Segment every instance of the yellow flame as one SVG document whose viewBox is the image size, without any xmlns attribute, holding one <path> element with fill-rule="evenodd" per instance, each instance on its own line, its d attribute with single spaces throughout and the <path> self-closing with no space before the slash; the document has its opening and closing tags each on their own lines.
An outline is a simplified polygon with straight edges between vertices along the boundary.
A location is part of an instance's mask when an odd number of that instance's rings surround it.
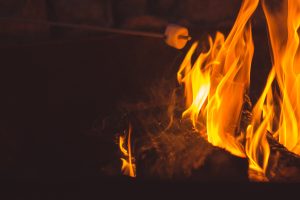
<svg viewBox="0 0 300 200">
<path fill-rule="evenodd" d="M 212 77 L 212 89 L 209 96 L 209 101 L 207 111 L 207 127 L 208 141 L 217 146 L 224 148 L 236 156 L 245 157 L 244 149 L 239 140 L 240 133 L 236 133 L 240 123 L 240 119 L 244 96 L 248 89 L 250 82 L 250 75 L 251 63 L 254 51 L 254 47 L 252 39 L 252 34 L 251 27 L 248 21 L 258 4 L 258 0 L 254 1 L 246 0 L 243 3 L 239 12 L 238 16 L 232 29 L 221 48 L 216 59 L 221 64 L 213 66 Z"/>
<path fill-rule="evenodd" d="M 249 168 L 259 173 L 266 174 L 270 150 L 266 135 L 268 131 L 273 134 L 274 138 L 279 140 L 287 149 L 295 153 L 300 154 L 300 95 L 300 59 L 299 38 L 300 16 L 300 0 L 288 0 L 282 2 L 275 10 L 268 7 L 266 0 L 262 2 L 263 9 L 267 20 L 268 27 L 273 56 L 273 66 L 268 78 L 265 88 L 262 94 L 253 110 L 253 117 L 251 125 L 248 126 L 247 133 L 246 152 L 249 159 Z M 279 92 L 270 87 L 275 80 L 275 76 L 278 84 Z"/>
<path fill-rule="evenodd" d="M 186 105 L 190 107 L 184 112 L 183 111 L 183 116 L 189 116 L 192 121 L 195 127 L 197 122 L 199 113 L 207 98 L 209 93 L 210 87 L 210 82 L 209 71 L 206 66 L 203 67 L 204 63 L 210 54 L 212 48 L 206 53 L 201 53 L 192 67 L 191 58 L 198 44 L 194 43 L 189 51 L 186 56 L 177 74 L 178 80 L 181 83 L 185 84 Z M 212 42 L 210 39 L 210 45 Z"/>
<path fill-rule="evenodd" d="M 136 167 L 134 161 L 134 157 L 132 156 L 131 147 L 131 139 L 132 127 L 130 124 L 129 126 L 127 138 L 127 150 L 124 146 L 126 137 L 126 135 L 124 135 L 119 137 L 119 147 L 124 157 L 125 158 L 121 158 L 122 164 L 121 170 L 123 174 L 132 177 L 136 177 Z"/>
<path fill-rule="evenodd" d="M 270 153 L 270 148 L 267 138 L 268 132 L 289 150 L 300 155 L 300 47 L 299 43 L 300 11 L 300 0 L 290 0 L 282 1 L 280 7 L 275 10 L 270 9 L 264 0 L 262 4 L 267 21 L 274 62 L 263 91 L 252 111 L 252 120 L 245 133 L 240 128 L 241 115 L 245 95 L 248 91 L 250 83 L 250 72 L 254 49 L 251 27 L 249 20 L 258 5 L 259 0 L 244 0 L 234 25 L 226 39 L 222 33 L 217 32 L 215 38 L 209 37 L 209 49 L 205 52 L 201 52 L 193 64 L 192 57 L 195 53 L 199 43 L 194 43 L 188 52 L 179 69 L 177 75 L 178 82 L 185 86 L 186 109 L 181 116 L 189 118 L 195 128 L 203 137 L 203 132 L 206 132 L 204 136 L 211 144 L 225 149 L 234 155 L 241 157 L 247 157 L 249 161 L 249 169 L 255 172 L 258 176 L 254 175 L 249 172 L 249 176 L 254 176 L 261 181 L 267 181 L 266 177 Z M 136 176 L 134 160 L 131 150 L 130 141 L 132 129 L 130 124 L 129 127 L 127 141 L 127 149 L 125 148 L 126 136 L 119 136 L 119 148 L 123 155 L 122 162 L 122 173 L 132 177 Z M 279 92 L 271 87 L 276 80 Z M 246 135 L 246 144 L 241 141 Z"/>
<path fill-rule="evenodd" d="M 268 110 L 264 109 L 264 104 L 270 91 L 271 86 L 275 76 L 275 71 L 271 70 L 264 90 L 262 94 L 253 109 L 252 113 L 253 115 L 251 124 L 247 127 L 246 142 L 246 153 L 249 160 L 249 169 L 250 169 L 262 175 L 265 175 L 268 164 L 269 157 L 270 153 L 270 149 L 269 144 L 266 137 L 267 135 L 268 124 L 270 120 L 272 112 L 268 112 Z M 261 119 L 262 115 L 264 119 Z M 262 112 L 266 113 L 263 115 Z"/>
<path fill-rule="evenodd" d="M 278 137 L 279 142 L 285 146 L 289 150 L 299 155 L 300 155 L 300 53 L 299 38 L 300 16 L 300 0 L 288 0 L 286 1 L 282 1 L 280 7 L 275 10 L 270 9 L 265 0 L 262 4 L 267 21 L 271 43 L 273 56 L 273 67 L 276 73 L 276 78 L 279 88 L 279 95 L 275 96 L 279 104 L 280 109 L 278 122 L 273 120 L 272 123 L 277 127 L 277 131 L 273 131 L 273 136 L 277 138 Z"/>
<path fill-rule="evenodd" d="M 183 114 L 184 117 L 189 116 L 195 128 L 198 123 L 202 122 L 206 123 L 207 140 L 214 145 L 224 148 L 236 156 L 245 157 L 243 146 L 240 142 L 240 138 L 241 134 L 237 132 L 239 126 L 244 96 L 250 84 L 250 73 L 251 63 L 254 51 L 252 36 L 251 27 L 248 21 L 258 4 L 258 0 L 244 0 L 236 21 L 231 31 L 226 39 L 222 33 L 217 32 L 214 42 L 209 36 L 209 41 L 210 47 L 208 51 L 200 54 L 193 65 L 191 59 L 194 52 L 197 46 L 197 42 L 193 45 L 187 54 L 178 72 L 178 82 L 184 84 L 187 108 Z"/>
</svg>

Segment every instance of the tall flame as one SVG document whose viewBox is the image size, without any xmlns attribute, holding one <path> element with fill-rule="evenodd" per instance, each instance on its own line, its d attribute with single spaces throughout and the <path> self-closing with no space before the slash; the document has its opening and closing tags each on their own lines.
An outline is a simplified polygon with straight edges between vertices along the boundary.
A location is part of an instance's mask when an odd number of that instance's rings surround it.
<svg viewBox="0 0 300 200">
<path fill-rule="evenodd" d="M 136 169 L 134 161 L 134 157 L 132 156 L 131 145 L 130 143 L 131 141 L 132 126 L 129 123 L 129 126 L 127 138 L 127 150 L 125 147 L 126 135 L 120 136 L 119 139 L 119 147 L 124 157 L 125 158 L 121 158 L 122 164 L 121 170 L 123 174 L 132 177 L 136 177 Z"/>
<path fill-rule="evenodd" d="M 289 150 L 300 155 L 300 58 L 299 37 L 300 15 L 300 0 L 283 1 L 280 9 L 275 12 L 268 8 L 266 1 L 261 2 L 267 19 L 274 62 L 273 68 L 270 73 L 264 90 L 252 111 L 253 117 L 251 123 L 247 128 L 245 149 L 240 140 L 244 135 L 243 131 L 239 129 L 243 102 L 243 98 L 249 87 L 251 63 L 254 51 L 251 28 L 249 19 L 258 5 L 259 0 L 244 0 L 233 28 L 225 40 L 223 34 L 217 33 L 214 41 L 209 37 L 210 49 L 205 53 L 201 53 L 195 63 L 192 65 L 191 58 L 197 46 L 197 42 L 193 45 L 184 60 L 178 72 L 178 82 L 184 83 L 187 108 L 182 117 L 189 116 L 195 128 L 200 123 L 205 123 L 206 131 L 207 140 L 214 145 L 225 149 L 237 156 L 249 158 L 249 169 L 263 175 L 258 179 L 264 181 L 270 153 L 270 147 L 266 137 L 269 131 L 282 144 Z M 271 89 L 276 76 L 279 89 L 279 93 Z"/>
<path fill-rule="evenodd" d="M 192 67 L 191 59 L 194 52 L 198 44 L 199 43 L 194 43 L 189 51 L 186 56 L 177 74 L 178 81 L 185 84 L 186 103 L 189 107 L 183 114 L 183 116 L 189 116 L 193 123 L 195 127 L 197 122 L 199 113 L 207 98 L 210 90 L 210 82 L 209 69 L 205 65 L 210 58 L 210 55 L 215 46 L 210 48 L 210 50 L 206 53 L 201 53 Z M 212 47 L 212 40 L 213 39 L 209 38 L 210 44 Z"/>
<path fill-rule="evenodd" d="M 264 90 L 256 105 L 253 110 L 253 117 L 251 125 L 248 126 L 247 133 L 246 152 L 249 159 L 249 168 L 257 173 L 266 174 L 270 149 L 266 136 L 268 132 L 289 150 L 300 155 L 300 65 L 299 31 L 300 23 L 300 4 L 299 0 L 292 0 L 282 1 L 276 11 L 270 8 L 265 0 L 261 2 L 267 21 L 273 56 L 273 65 Z M 275 79 L 280 92 L 271 87 Z M 263 176 L 255 176 L 260 180 L 264 180 Z"/>
<path fill-rule="evenodd" d="M 205 53 L 201 53 L 194 64 L 192 65 L 191 58 L 198 44 L 193 45 L 187 54 L 178 72 L 178 81 L 185 84 L 186 104 L 188 108 L 183 114 L 184 117 L 189 115 L 194 125 L 197 129 L 197 122 L 202 122 L 206 123 L 207 138 L 209 142 L 216 146 L 224 148 L 236 156 L 245 157 L 244 149 L 239 139 L 241 134 L 238 132 L 244 96 L 248 89 L 250 81 L 250 73 L 251 63 L 254 51 L 252 36 L 251 27 L 248 21 L 258 4 L 259 0 L 244 0 L 236 21 L 231 31 L 225 40 L 222 33 L 217 32 L 214 42 L 209 36 L 210 49 Z"/>
<path fill-rule="evenodd" d="M 276 73 L 276 79 L 279 90 L 279 94 L 274 96 L 275 100 L 279 103 L 280 110 L 278 119 L 278 122 L 274 120 L 270 122 L 276 126 L 277 130 L 273 132 L 273 136 L 278 139 L 280 143 L 284 145 L 289 150 L 299 155 L 300 155 L 300 48 L 299 44 L 300 10 L 300 0 L 288 0 L 281 2 L 280 8 L 275 11 L 268 7 L 267 1 L 263 1 L 263 8 L 267 21 L 269 32 L 273 56 L 273 67 Z M 276 90 L 272 92 L 276 94 Z"/>
<path fill-rule="evenodd" d="M 270 94 L 270 89 L 273 81 L 275 77 L 275 71 L 271 70 L 264 90 L 262 94 L 253 109 L 252 113 L 253 115 L 251 124 L 247 127 L 246 140 L 246 152 L 249 162 L 249 169 L 256 173 L 254 174 L 249 174 L 250 176 L 254 175 L 253 179 L 260 181 L 265 181 L 266 179 L 265 175 L 268 164 L 269 157 L 270 153 L 270 149 L 269 144 L 267 140 L 267 131 L 270 120 L 272 116 L 272 111 L 265 107 L 265 102 Z M 263 120 L 262 118 L 263 115 Z"/>
<path fill-rule="evenodd" d="M 208 37 L 209 47 L 207 51 L 200 53 L 193 63 L 192 58 L 196 51 L 199 43 L 194 43 L 188 52 L 177 73 L 178 82 L 185 87 L 186 108 L 182 116 L 190 119 L 195 129 L 213 145 L 220 147 L 239 157 L 247 157 L 249 161 L 249 178 L 261 181 L 266 181 L 270 152 L 270 146 L 267 139 L 267 134 L 271 135 L 289 150 L 300 155 L 300 28 L 300 0 L 294 0 L 281 1 L 278 9 L 271 9 L 266 0 L 262 0 L 262 5 L 267 22 L 272 50 L 273 65 L 268 77 L 264 90 L 253 108 L 251 121 L 246 130 L 241 130 L 241 117 L 245 96 L 249 90 L 251 64 L 254 52 L 251 25 L 249 20 L 258 5 L 259 0 L 244 0 L 234 25 L 227 37 L 218 31 L 214 38 Z M 119 136 L 119 147 L 123 155 L 122 162 L 122 173 L 132 177 L 136 176 L 134 160 L 132 156 L 130 141 L 132 129 L 129 124 L 128 136 Z M 124 147 L 127 139 L 127 149 Z"/>
</svg>

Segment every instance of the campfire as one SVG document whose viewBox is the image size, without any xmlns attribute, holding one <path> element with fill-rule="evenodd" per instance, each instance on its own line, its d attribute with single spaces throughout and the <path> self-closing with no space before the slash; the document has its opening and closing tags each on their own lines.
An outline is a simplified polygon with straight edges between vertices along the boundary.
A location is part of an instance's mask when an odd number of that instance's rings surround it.
<svg viewBox="0 0 300 200">
<path fill-rule="evenodd" d="M 122 133 L 118 133 L 118 141 L 122 165 L 121 170 L 123 175 L 139 178 L 152 177 L 165 178 L 190 177 L 207 162 L 216 150 L 220 152 L 221 157 L 230 155 L 229 163 L 235 159 L 248 163 L 248 179 L 252 181 L 274 181 L 294 180 L 299 181 L 300 163 L 300 47 L 299 43 L 300 11 L 300 4 L 298 0 L 277 1 L 271 5 L 266 0 L 244 0 L 234 24 L 228 35 L 218 32 L 208 37 L 207 41 L 194 42 L 185 56 L 177 72 L 177 85 L 169 80 L 165 80 L 153 87 L 149 93 L 150 101 L 122 106 L 125 118 L 121 121 L 130 126 Z M 256 102 L 252 102 L 249 96 L 250 88 L 250 80 L 253 55 L 256 48 L 270 48 L 272 66 L 262 92 Z M 256 9 L 261 5 L 266 19 L 269 39 L 269 47 L 254 46 L 251 23 L 251 17 Z"/>
<path fill-rule="evenodd" d="M 20 0 L 0 1 L 0 45 L 2 73 L 0 136 L 1 148 L 0 173 L 5 185 L 21 184 L 22 191 L 15 194 L 24 198 L 24 194 L 30 192 L 23 184 L 33 191 L 31 199 L 49 188 L 49 199 L 59 197 L 51 187 L 56 185 L 66 199 L 90 199 L 94 190 L 100 193 L 99 200 L 105 196 L 135 197 L 141 192 L 141 199 L 147 198 L 149 192 L 153 199 L 176 196 L 179 191 L 183 200 L 194 194 L 188 190 L 195 187 L 195 194 L 201 198 L 220 194 L 223 199 L 226 192 L 232 197 L 243 198 L 249 194 L 256 198 L 261 196 L 257 190 L 266 191 L 269 198 L 277 193 L 269 190 L 279 185 L 278 192 L 287 186 L 289 190 L 293 184 L 276 184 L 278 183 L 300 183 L 300 0 L 186 0 Z M 82 196 L 66 197 L 71 191 L 80 192 L 85 187 L 89 191 Z M 251 190 L 242 191 L 244 185 Z M 125 195 L 128 190 L 133 195 Z"/>
</svg>

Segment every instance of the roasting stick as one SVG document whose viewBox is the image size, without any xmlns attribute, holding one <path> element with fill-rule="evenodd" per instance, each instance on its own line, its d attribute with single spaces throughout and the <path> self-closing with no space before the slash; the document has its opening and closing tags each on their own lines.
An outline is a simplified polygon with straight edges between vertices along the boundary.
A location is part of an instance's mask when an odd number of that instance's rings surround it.
<svg viewBox="0 0 300 200">
<path fill-rule="evenodd" d="M 4 18 L 0 17 L 0 20 L 11 21 L 9 22 L 20 23 L 29 23 L 45 25 L 52 26 L 67 28 L 79 29 L 83 29 L 101 32 L 106 32 L 120 34 L 130 35 L 135 36 L 150 37 L 155 38 L 164 39 L 165 41 L 168 45 L 178 49 L 182 49 L 186 44 L 188 41 L 192 39 L 189 35 L 188 30 L 184 27 L 174 24 L 170 24 L 167 26 L 164 34 L 144 31 L 129 30 L 123 29 L 109 28 L 89 25 L 81 24 L 76 24 L 59 22 L 40 20 L 36 20 L 17 18 Z"/>
</svg>

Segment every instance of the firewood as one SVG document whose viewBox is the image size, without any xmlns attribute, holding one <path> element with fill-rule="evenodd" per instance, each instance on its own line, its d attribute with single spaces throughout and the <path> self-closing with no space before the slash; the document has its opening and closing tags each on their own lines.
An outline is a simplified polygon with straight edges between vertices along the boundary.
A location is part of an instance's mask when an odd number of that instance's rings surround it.
<svg viewBox="0 0 300 200">
<path fill-rule="evenodd" d="M 276 140 L 274 139 L 270 133 L 268 133 L 267 138 L 270 145 L 270 150 L 271 150 L 269 162 L 269 171 L 268 176 L 270 180 L 270 181 L 281 182 L 299 182 L 300 180 L 300 156 L 296 154 L 295 154 L 288 150 L 281 144 Z"/>
</svg>

